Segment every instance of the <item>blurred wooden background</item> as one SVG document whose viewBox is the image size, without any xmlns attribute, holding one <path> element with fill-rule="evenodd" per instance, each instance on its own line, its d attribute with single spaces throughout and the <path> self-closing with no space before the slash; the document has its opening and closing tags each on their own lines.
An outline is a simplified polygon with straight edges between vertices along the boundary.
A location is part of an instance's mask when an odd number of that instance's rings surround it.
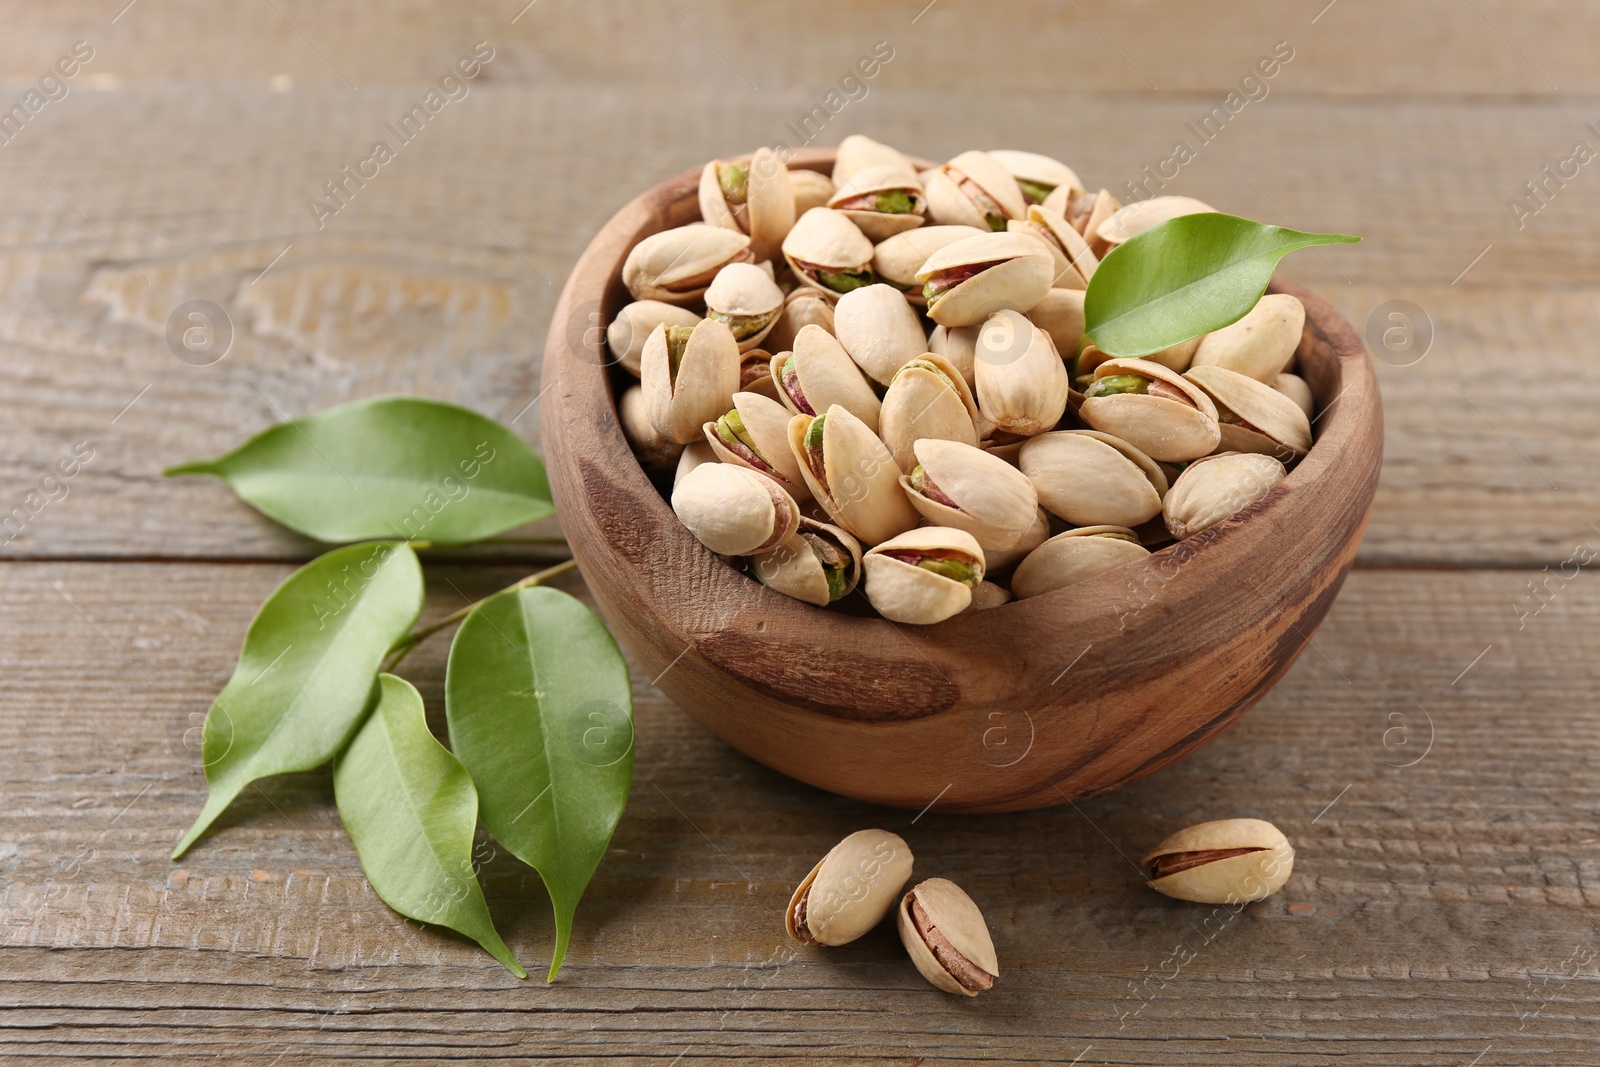
<svg viewBox="0 0 1600 1067">
<path fill-rule="evenodd" d="M 17 104 L 84 41 L 75 77 L 45 84 L 40 108 L 0 129 L 0 516 L 25 509 L 0 546 L 0 1050 L 4 1062 L 526 1061 L 591 1055 L 655 1065 L 753 1058 L 824 1062 L 1567 1064 L 1600 1060 L 1600 831 L 1596 552 L 1599 539 L 1600 164 L 1578 161 L 1600 151 L 1600 8 L 1543 0 L 1256 0 L 739 4 L 722 1 L 316 4 L 303 0 L 0 3 L 0 108 Z M 398 919 L 367 890 L 321 772 L 262 782 L 180 866 L 165 857 L 204 795 L 194 728 L 227 676 L 254 607 L 313 546 L 273 527 L 208 480 L 163 481 L 162 466 L 219 451 L 276 420 L 378 392 L 417 392 L 473 406 L 538 439 L 539 354 L 559 285 L 592 231 L 638 189 L 703 160 L 783 140 L 880 40 L 894 51 L 875 79 L 847 87 L 815 144 L 861 131 L 930 158 L 977 146 L 1042 150 L 1118 192 L 1234 91 L 1254 95 L 1168 187 L 1261 220 L 1366 235 L 1363 245 L 1296 255 L 1287 270 L 1337 303 L 1378 354 L 1389 428 L 1383 481 L 1359 564 L 1307 656 L 1242 724 L 1195 758 L 1119 793 L 1052 812 L 994 819 L 873 810 L 792 784 L 711 740 L 639 676 L 636 788 L 558 984 L 518 983 L 466 942 Z M 959 1004 L 922 983 L 888 929 L 829 953 L 790 946 L 780 920 L 791 886 L 839 835 L 868 824 L 906 835 L 923 876 L 946 874 L 966 886 L 990 918 L 1003 969 L 996 992 Z M 1300 850 L 1286 890 L 1224 921 L 1143 890 L 1126 859 L 1186 822 L 1234 814 L 1272 818 Z M 308 205 L 480 41 L 494 50 L 483 72 L 320 228 Z M 531 970 L 547 957 L 551 921 L 537 877 L 504 856 L 486 867 L 487 895 L 504 935 Z M 439 615 L 531 569 L 532 550 L 504 545 L 437 557 L 431 611 Z M 210 300 L 232 346 L 207 367 L 178 360 L 165 337 L 174 310 Z M 445 646 L 431 642 L 406 669 L 437 706 Z M 1281 41 L 1294 55 L 1269 82 L 1239 84 Z M 47 480 L 60 458 L 77 456 L 74 478 Z"/>
</svg>

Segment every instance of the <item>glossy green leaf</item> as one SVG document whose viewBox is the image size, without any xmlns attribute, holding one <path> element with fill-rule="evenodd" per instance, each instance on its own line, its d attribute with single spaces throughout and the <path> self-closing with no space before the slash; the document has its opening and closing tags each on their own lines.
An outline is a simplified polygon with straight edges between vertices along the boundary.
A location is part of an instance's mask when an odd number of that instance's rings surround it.
<svg viewBox="0 0 1600 1067">
<path fill-rule="evenodd" d="M 576 907 L 602 857 L 626 803 L 633 767 L 632 699 L 627 669 L 617 646 L 599 619 L 575 598 L 556 590 L 534 587 L 503 592 L 481 603 L 463 622 L 453 641 L 447 672 L 446 705 L 451 746 L 479 788 L 483 824 L 500 844 L 539 871 L 550 895 L 556 918 L 556 943 L 548 978 L 553 981 L 567 950 Z"/>
<path fill-rule="evenodd" d="M 1145 356 L 1233 323 L 1249 311 L 1262 296 L 1279 261 L 1290 252 L 1310 246 L 1359 242 L 1359 236 L 1311 233 L 1262 224 L 1223 213 L 1202 213 L 1176 217 L 1135 237 L 1112 250 L 1098 266 L 1085 295 L 1085 338 L 1113 357 Z"/>
<path fill-rule="evenodd" d="M 311 769 L 330 760 L 352 735 L 369 705 L 377 673 L 387 650 L 416 622 L 424 597 L 421 569 L 415 553 L 405 544 L 379 543 L 350 546 L 324 554 L 296 571 L 273 592 L 250 624 L 234 674 L 213 703 L 205 721 L 202 748 L 209 794 L 201 813 L 172 854 L 177 859 L 250 782 L 265 776 Z"/>
<path fill-rule="evenodd" d="M 388 674 L 381 674 L 377 706 L 334 766 L 335 801 L 373 891 L 392 909 L 414 920 L 445 926 L 472 938 L 519 979 L 528 977 L 496 931 L 471 861 L 479 798 L 467 770 L 428 730 L 421 696 L 407 681 Z"/>
<path fill-rule="evenodd" d="M 275 521 L 317 540 L 332 543 L 383 538 L 450 543 L 474 541 L 554 514 L 543 462 L 519 436 L 498 422 L 458 406 L 414 397 L 391 396 L 353 402 L 274 426 L 221 457 L 172 467 L 165 474 L 213 474 L 226 479 L 239 496 Z"/>
</svg>

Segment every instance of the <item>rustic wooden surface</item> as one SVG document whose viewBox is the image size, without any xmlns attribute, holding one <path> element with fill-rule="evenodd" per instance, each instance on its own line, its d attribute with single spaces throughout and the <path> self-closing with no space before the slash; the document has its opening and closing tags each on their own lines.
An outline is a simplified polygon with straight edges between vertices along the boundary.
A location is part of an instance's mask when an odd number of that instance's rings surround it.
<svg viewBox="0 0 1600 1067">
<path fill-rule="evenodd" d="M 1598 1061 L 1600 736 L 1593 711 L 1600 596 L 1583 558 L 1600 543 L 1599 378 L 1591 352 L 1600 314 L 1600 168 L 1587 164 L 1519 228 L 1506 202 L 1584 141 L 1600 149 L 1599 12 L 1553 0 L 1351 0 L 845 4 L 499 2 L 443 5 L 99 1 L 0 5 L 0 103 L 10 106 L 80 39 L 96 57 L 0 154 L 0 515 L 25 503 L 47 468 L 85 442 L 94 455 L 0 550 L 0 1058 L 7 1062 L 517 1062 L 586 1056 L 659 1064 L 778 1058 L 802 1062 L 1573 1064 Z M 1242 723 L 1202 753 L 1122 792 L 1049 812 L 997 818 L 877 810 L 796 785 L 720 746 L 637 675 L 638 767 L 632 801 L 580 917 L 580 935 L 558 984 L 517 983 L 466 943 L 397 919 L 370 894 L 333 811 L 326 773 L 262 782 L 181 865 L 164 858 L 204 792 L 191 730 L 228 673 L 254 606 L 313 546 L 281 533 L 204 480 L 161 481 L 163 465 L 222 449 L 282 416 L 385 391 L 415 391 L 470 404 L 537 437 L 538 354 L 558 286 L 592 231 L 637 189 L 706 158 L 778 140 L 880 39 L 895 57 L 822 132 L 821 144 L 858 129 L 934 157 L 979 143 L 1047 150 L 1113 189 L 1159 159 L 1281 39 L 1296 56 L 1171 186 L 1252 217 L 1368 235 L 1363 246 L 1297 255 L 1290 269 L 1363 329 L 1380 304 L 1408 299 L 1432 324 L 1427 356 L 1379 351 L 1388 433 L 1383 483 L 1357 567 L 1306 657 Z M 925 875 L 952 875 L 986 908 L 1004 969 L 996 992 L 959 1004 L 922 984 L 886 930 L 842 951 L 794 950 L 780 927 L 790 886 L 836 837 L 873 823 L 905 834 Z M 1273 818 L 1299 847 L 1296 875 L 1278 896 L 1230 917 L 1143 891 L 1126 859 L 1185 822 L 1236 813 Z M 319 232 L 305 203 L 479 39 L 497 49 L 485 73 Z M 511 946 L 531 965 L 548 950 L 549 912 L 535 876 L 502 856 L 485 869 L 489 902 Z M 538 551 L 513 545 L 455 553 L 430 570 L 437 614 L 525 572 Z M 207 368 L 177 361 L 162 336 L 173 308 L 211 299 L 234 323 L 233 350 Z M 444 648 L 428 644 L 405 667 L 437 708 Z"/>
</svg>

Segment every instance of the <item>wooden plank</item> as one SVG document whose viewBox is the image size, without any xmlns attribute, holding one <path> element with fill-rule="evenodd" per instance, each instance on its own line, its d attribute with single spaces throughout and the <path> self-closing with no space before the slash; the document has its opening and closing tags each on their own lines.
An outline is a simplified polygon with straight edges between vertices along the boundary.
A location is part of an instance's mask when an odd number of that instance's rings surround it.
<svg viewBox="0 0 1600 1067">
<path fill-rule="evenodd" d="M 638 677 L 638 770 L 632 801 L 580 917 L 580 933 L 558 984 L 518 983 L 467 943 L 398 919 L 371 895 L 337 822 L 325 773 L 288 776 L 253 789 L 181 865 L 164 857 L 203 795 L 190 729 L 228 674 L 248 616 L 287 568 L 253 564 L 10 564 L 0 568 L 0 747 L 0 945 L 0 1058 L 162 1057 L 308 1064 L 332 1056 L 480 1060 L 593 1055 L 631 1064 L 755 1057 L 850 1063 L 947 1058 L 1018 1062 L 1219 1063 L 1540 1064 L 1588 1062 L 1597 1057 L 1594 780 L 1600 733 L 1588 711 L 1600 674 L 1588 644 L 1600 621 L 1600 596 L 1584 571 L 1530 600 L 1525 571 L 1357 570 L 1302 661 L 1242 724 L 1193 758 L 1120 792 L 1051 812 L 993 818 L 882 811 L 798 787 L 710 739 Z M 921 983 L 887 929 L 842 950 L 792 948 L 780 922 L 790 887 L 838 836 L 869 824 L 903 833 L 919 857 L 915 876 L 951 875 L 986 908 L 1003 966 L 997 991 L 958 1004 Z M 1296 874 L 1282 893 L 1235 915 L 1150 894 L 1126 859 L 1191 820 L 1248 813 L 1279 822 L 1298 849 Z M 530 966 L 548 951 L 551 923 L 536 877 L 506 856 L 486 864 L 487 896 L 508 941 Z M 435 569 L 429 614 L 440 614 L 517 576 L 516 568 Z M 438 716 L 444 647 L 435 639 L 405 664 Z"/>
</svg>

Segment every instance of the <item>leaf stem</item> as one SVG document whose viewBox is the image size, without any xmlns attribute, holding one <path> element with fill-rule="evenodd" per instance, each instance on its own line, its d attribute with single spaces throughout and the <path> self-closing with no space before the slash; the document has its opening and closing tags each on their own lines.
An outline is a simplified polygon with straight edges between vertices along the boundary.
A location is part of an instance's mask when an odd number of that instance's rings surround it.
<svg viewBox="0 0 1600 1067">
<path fill-rule="evenodd" d="M 485 597 L 466 606 L 438 621 L 408 634 L 393 644 L 387 654 L 388 658 L 382 669 L 385 673 L 391 673 L 410 651 L 428 637 L 458 623 L 490 597 Z M 503 593 L 539 585 L 576 568 L 578 562 L 574 559 L 568 559 L 560 563 L 525 577 L 490 596 L 497 596 Z"/>
</svg>

